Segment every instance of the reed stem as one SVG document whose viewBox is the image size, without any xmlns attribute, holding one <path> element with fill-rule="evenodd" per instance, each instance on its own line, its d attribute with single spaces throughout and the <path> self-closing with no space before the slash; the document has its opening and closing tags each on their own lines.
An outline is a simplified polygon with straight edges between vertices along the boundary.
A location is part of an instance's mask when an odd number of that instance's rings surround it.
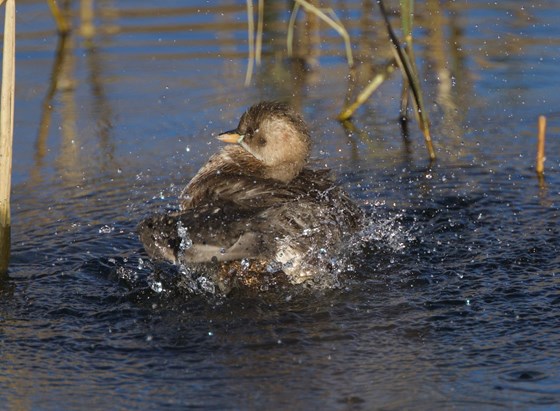
<svg viewBox="0 0 560 411">
<path fill-rule="evenodd" d="M 0 95 L 0 273 L 6 273 L 8 267 L 10 251 L 11 224 L 10 205 L 13 134 L 15 78 L 15 0 L 6 0 L 2 70 L 2 83 Z"/>
<path fill-rule="evenodd" d="M 393 58 L 383 69 L 383 70 L 376 74 L 365 89 L 360 92 L 355 101 L 351 104 L 344 108 L 342 112 L 338 116 L 338 121 L 345 121 L 351 118 L 356 110 L 363 104 L 364 104 L 374 91 L 394 72 L 396 63 Z"/>
<path fill-rule="evenodd" d="M 67 34 L 70 30 L 70 25 L 68 21 L 58 6 L 55 0 L 47 0 L 50 9 L 56 24 L 59 34 Z"/>
<path fill-rule="evenodd" d="M 252 0 L 247 0 L 246 3 L 247 7 L 248 29 L 248 46 L 249 50 L 248 61 L 245 80 L 245 86 L 249 86 L 251 81 L 254 67 L 255 57 L 255 42 L 254 38 L 255 36 L 254 13 L 254 8 Z"/>
<path fill-rule="evenodd" d="M 347 31 L 343 25 L 340 21 L 332 11 L 333 19 L 321 10 L 309 2 L 305 0 L 293 0 L 298 4 L 302 6 L 306 11 L 314 14 L 338 32 L 339 35 L 343 38 L 345 45 L 347 62 L 349 67 L 353 67 L 354 63 L 351 45 L 350 37 Z"/>
<path fill-rule="evenodd" d="M 546 117 L 542 114 L 538 119 L 538 132 L 537 155 L 536 173 L 541 176 L 544 174 L 544 163 L 546 159 L 545 154 L 545 146 L 546 124 Z"/>
<path fill-rule="evenodd" d="M 257 24 L 257 29 L 255 46 L 255 50 L 256 54 L 255 57 L 256 65 L 260 67 L 262 56 L 262 44 L 264 24 L 264 0 L 258 0 L 258 9 L 257 13 L 258 17 Z"/>
<path fill-rule="evenodd" d="M 289 57 L 293 57 L 293 46 L 294 28 L 300 6 L 298 2 L 294 2 L 293 8 L 291 12 L 289 21 L 288 25 L 288 29 L 286 38 L 287 42 L 287 52 Z"/>
<path fill-rule="evenodd" d="M 413 39 L 412 34 L 414 6 L 414 0 L 400 0 L 401 23 L 402 33 L 404 40 L 404 45 L 405 51 L 408 55 L 411 62 L 414 66 L 414 70 L 416 70 L 413 52 Z M 402 81 L 401 101 L 400 116 L 401 122 L 406 122 L 408 118 L 409 95 L 410 89 L 408 81 Z"/>
<path fill-rule="evenodd" d="M 91 40 L 95 34 L 94 17 L 95 19 L 93 0 L 80 0 L 80 22 L 81 20 L 80 29 L 80 33 L 86 40 Z M 61 35 L 68 34 L 61 31 Z"/>
<path fill-rule="evenodd" d="M 413 56 L 411 52 L 406 52 L 400 43 L 393 29 L 386 11 L 383 0 L 378 0 L 378 4 L 388 32 L 390 40 L 393 46 L 392 49 L 398 64 L 403 74 L 404 79 L 409 83 L 412 94 L 416 113 L 420 128 L 423 132 L 426 146 L 429 154 L 430 160 L 435 160 L 436 156 L 431 137 L 429 120 L 423 102 L 422 94 L 416 66 L 409 56 Z"/>
</svg>

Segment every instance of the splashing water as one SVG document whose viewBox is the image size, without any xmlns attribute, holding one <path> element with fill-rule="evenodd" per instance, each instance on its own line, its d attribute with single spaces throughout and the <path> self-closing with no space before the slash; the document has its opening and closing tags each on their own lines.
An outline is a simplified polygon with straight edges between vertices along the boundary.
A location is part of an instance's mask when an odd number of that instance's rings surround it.
<svg viewBox="0 0 560 411">
<path fill-rule="evenodd" d="M 355 245 L 365 245 L 363 246 L 373 245 L 377 248 L 383 249 L 390 252 L 401 252 L 406 248 L 408 244 L 416 240 L 416 236 L 413 233 L 415 226 L 413 223 L 411 227 L 405 227 L 402 222 L 404 217 L 403 213 L 397 213 L 392 215 L 378 214 L 374 213 L 366 219 L 366 223 L 363 228 L 357 236 Z"/>
<path fill-rule="evenodd" d="M 188 232 L 187 228 L 183 226 L 181 221 L 177 221 L 177 232 L 180 238 L 181 238 L 181 242 L 179 247 L 181 252 L 183 252 L 191 248 L 193 244 L 193 243 L 188 234 Z"/>
<path fill-rule="evenodd" d="M 226 268 L 227 273 L 224 281 L 224 268 L 217 262 L 184 265 L 180 264 L 178 268 L 169 266 L 158 277 L 148 276 L 148 287 L 156 293 L 174 289 L 192 295 L 227 295 L 233 288 L 244 287 L 235 278 L 242 278 L 248 276 L 255 278 L 261 291 L 272 289 L 278 284 L 277 279 L 285 275 L 293 286 L 321 290 L 345 287 L 347 275 L 355 272 L 359 261 L 369 252 L 388 254 L 402 253 L 409 243 L 417 239 L 414 235 L 415 223 L 407 227 L 403 213 L 390 213 L 382 208 L 374 208 L 362 221 L 363 228 L 355 234 L 344 237 L 340 243 L 327 236 L 320 227 L 306 227 L 298 235 L 277 237 L 275 241 L 278 250 L 274 258 L 262 266 L 255 265 L 255 261 L 244 258 L 234 264 L 234 268 Z M 179 221 L 177 225 L 177 233 L 181 239 L 180 252 L 184 253 L 194 245 L 186 227 Z M 145 262 L 139 262 L 138 269 L 147 268 Z M 235 270 L 232 278 L 228 276 Z M 302 253 L 302 244 L 306 247 Z"/>
</svg>

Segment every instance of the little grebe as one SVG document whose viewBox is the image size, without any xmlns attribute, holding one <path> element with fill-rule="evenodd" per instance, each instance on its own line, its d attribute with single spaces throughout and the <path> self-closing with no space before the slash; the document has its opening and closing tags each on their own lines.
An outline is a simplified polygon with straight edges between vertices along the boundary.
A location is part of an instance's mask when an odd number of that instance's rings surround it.
<svg viewBox="0 0 560 411">
<path fill-rule="evenodd" d="M 302 283 L 313 278 L 321 270 L 314 270 L 322 256 L 336 254 L 345 241 L 361 227 L 362 212 L 328 176 L 328 170 L 313 170 L 305 168 L 310 152 L 310 139 L 307 127 L 301 116 L 284 103 L 262 102 L 249 108 L 242 116 L 236 129 L 219 135 L 221 142 L 232 143 L 210 158 L 183 190 L 180 196 L 180 211 L 152 216 L 142 221 L 139 227 L 140 239 L 151 258 L 189 266 L 217 264 L 218 282 L 227 283 L 225 289 L 237 284 L 257 286 L 262 278 L 275 278 L 273 282 Z"/>
</svg>

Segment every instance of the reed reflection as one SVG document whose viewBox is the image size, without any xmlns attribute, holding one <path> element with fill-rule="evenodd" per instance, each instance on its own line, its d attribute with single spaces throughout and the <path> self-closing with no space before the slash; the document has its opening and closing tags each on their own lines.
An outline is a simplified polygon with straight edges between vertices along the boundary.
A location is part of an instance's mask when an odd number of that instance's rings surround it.
<svg viewBox="0 0 560 411">
<path fill-rule="evenodd" d="M 81 85 L 76 78 L 78 44 L 74 33 L 62 34 L 57 37 L 57 45 L 52 66 L 48 89 L 43 100 L 38 133 L 35 144 L 34 165 L 30 173 L 30 181 L 34 186 L 42 183 L 46 157 L 48 152 L 48 142 L 54 115 L 60 114 L 60 146 L 55 163 L 57 171 L 67 184 L 74 185 L 81 181 L 87 168 L 91 167 L 90 157 L 95 159 L 103 171 L 114 166 L 114 140 L 111 133 L 114 114 L 105 90 L 104 66 L 103 57 L 95 43 L 95 34 L 91 4 L 82 1 L 80 31 L 83 35 L 85 53 L 88 70 L 87 81 L 90 85 L 92 100 L 91 118 L 95 120 L 96 125 L 95 129 L 100 151 L 99 156 L 88 156 L 88 161 L 84 161 L 84 144 L 89 143 L 82 138 L 88 133 L 78 132 L 79 113 L 86 113 L 82 110 L 78 110 L 78 106 L 83 107 L 84 103 L 76 104 L 76 94 Z"/>
<path fill-rule="evenodd" d="M 93 38 L 85 40 L 86 60 L 88 67 L 88 79 L 92 96 L 92 115 L 96 120 L 96 126 L 95 128 L 98 139 L 100 155 L 98 160 L 102 171 L 115 169 L 115 152 L 116 148 L 112 132 L 113 128 L 113 120 L 114 116 L 112 107 L 106 93 L 105 86 L 103 54 L 99 52 L 99 48 L 96 46 Z"/>
<path fill-rule="evenodd" d="M 65 75 L 69 75 L 68 62 L 73 52 L 73 48 L 70 34 L 64 34 L 57 37 L 57 45 L 49 82 L 49 86 L 42 104 L 41 116 L 39 122 L 39 129 L 35 144 L 34 166 L 30 172 L 30 182 L 34 185 L 39 185 L 43 179 L 42 172 L 45 165 L 44 160 L 48 150 L 48 141 L 54 107 L 54 98 L 58 91 L 63 87 L 64 83 L 68 84 L 69 80 L 62 77 Z"/>
<path fill-rule="evenodd" d="M 427 27 L 426 50 L 426 72 L 433 72 L 430 76 L 436 79 L 435 100 L 441 109 L 443 129 L 448 137 L 441 144 L 445 146 L 450 154 L 456 156 L 460 155 L 461 145 L 463 138 L 463 113 L 458 108 L 453 91 L 453 82 L 462 80 L 453 77 L 449 65 L 449 61 L 453 51 L 457 49 L 461 38 L 455 38 L 455 43 L 450 45 L 445 33 L 448 29 L 445 24 L 445 12 L 439 0 L 429 0 L 426 5 Z"/>
</svg>

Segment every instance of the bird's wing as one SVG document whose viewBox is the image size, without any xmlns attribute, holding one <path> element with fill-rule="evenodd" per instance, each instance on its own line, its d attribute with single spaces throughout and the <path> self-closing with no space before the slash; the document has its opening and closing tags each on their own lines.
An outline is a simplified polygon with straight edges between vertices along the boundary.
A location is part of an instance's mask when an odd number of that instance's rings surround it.
<svg viewBox="0 0 560 411">
<path fill-rule="evenodd" d="M 303 169 L 299 176 L 290 182 L 286 183 L 254 176 L 249 176 L 230 169 L 223 170 L 218 174 L 214 172 L 207 172 L 203 169 L 185 188 L 180 196 L 181 208 L 184 210 L 195 207 L 204 202 L 212 201 L 218 203 L 225 201 L 230 202 L 243 209 L 248 209 L 256 207 L 270 207 L 282 202 L 298 199 L 308 195 L 312 192 L 317 193 L 329 190 L 334 186 L 333 182 L 329 177 L 329 170 L 317 170 Z"/>
<path fill-rule="evenodd" d="M 202 262 L 234 260 L 244 258 L 254 258 L 267 255 L 271 233 L 267 223 L 259 217 L 263 208 L 254 208 L 250 210 L 241 209 L 232 203 L 223 202 L 219 205 L 206 203 L 180 212 L 153 215 L 147 218 L 140 223 L 138 230 L 140 237 L 145 249 L 151 258 L 170 261 L 174 263 L 181 262 L 198 263 Z"/>
</svg>

